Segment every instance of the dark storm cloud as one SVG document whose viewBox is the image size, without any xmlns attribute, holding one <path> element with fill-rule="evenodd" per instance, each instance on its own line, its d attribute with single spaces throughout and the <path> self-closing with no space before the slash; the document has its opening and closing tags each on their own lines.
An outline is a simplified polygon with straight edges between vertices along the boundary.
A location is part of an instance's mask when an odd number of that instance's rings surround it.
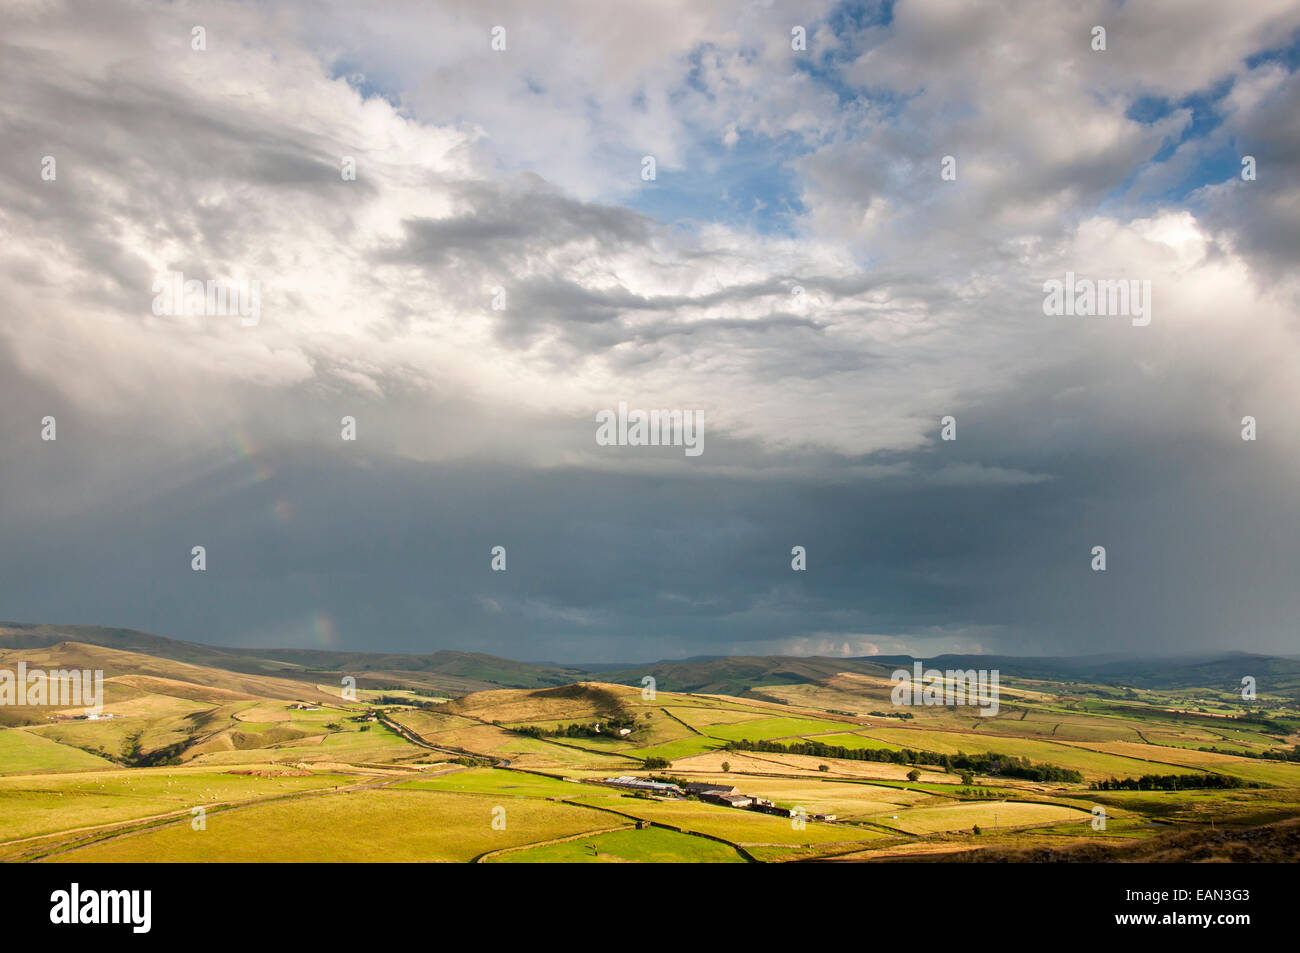
<svg viewBox="0 0 1300 953">
<path fill-rule="evenodd" d="M 101 619 L 185 638 L 226 643 L 315 645 L 319 618 L 328 618 L 345 647 L 419 652 L 454 646 L 542 660 L 610 661 L 820 645 L 831 632 L 854 647 L 900 634 L 915 648 L 969 646 L 1025 651 L 1186 650 L 1246 645 L 1285 650 L 1300 601 L 1289 581 L 1300 543 L 1287 529 L 1300 514 L 1293 497 L 1267 479 L 1268 462 L 1244 456 L 1233 438 L 1197 443 L 1158 439 L 1139 423 L 1125 432 L 1090 432 L 1097 408 L 1087 396 L 1055 404 L 1027 396 L 961 416 L 958 442 L 906 457 L 906 472 L 863 481 L 841 460 L 821 458 L 814 475 L 788 479 L 694 474 L 675 456 L 657 476 L 567 468 L 424 464 L 269 445 L 248 459 L 215 456 L 189 480 L 124 490 L 66 521 L 5 511 L 4 534 L 24 544 L 6 547 L 0 566 L 8 615 L 68 623 Z M 45 470 L 52 494 L 67 489 L 71 469 L 92 486 L 107 485 L 122 444 L 81 433 L 52 472 L 26 422 L 5 421 L 28 461 L 8 475 L 32 481 Z M 720 461 L 761 458 L 759 448 L 722 440 L 708 451 Z M 574 424 L 555 433 L 578 448 L 590 440 L 589 424 Z M 1091 547 L 1107 546 L 1109 571 L 1089 571 Z M 208 572 L 191 572 L 189 549 L 207 546 Z M 791 572 L 790 548 L 807 547 L 809 572 Z M 490 571 L 490 548 L 507 546 L 508 572 Z M 1004 478 L 981 481 L 977 469 L 993 459 Z M 943 478 L 967 466 L 973 480 Z"/>
</svg>

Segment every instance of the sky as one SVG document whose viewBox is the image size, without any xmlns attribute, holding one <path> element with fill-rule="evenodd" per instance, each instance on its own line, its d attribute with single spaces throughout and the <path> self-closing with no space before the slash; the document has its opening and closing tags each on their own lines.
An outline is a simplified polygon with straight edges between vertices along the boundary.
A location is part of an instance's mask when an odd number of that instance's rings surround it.
<svg viewBox="0 0 1300 953">
<path fill-rule="evenodd" d="M 629 2 L 251 3 L 5 2 L 0 17 L 0 619 L 129 627 L 211 644 L 426 653 L 448 648 L 567 663 L 612 663 L 726 654 L 1166 654 L 1225 650 L 1300 654 L 1300 372 L 1297 368 L 1300 226 L 1300 5 L 1276 0 L 1147 2 Z M 698 414 L 701 452 L 600 440 L 598 416 L 620 406 Z M 1125 314 L 1047 313 L 1050 283 L 1073 277 L 1135 289 Z M 175 276 L 246 289 L 245 311 L 159 301 Z"/>
</svg>

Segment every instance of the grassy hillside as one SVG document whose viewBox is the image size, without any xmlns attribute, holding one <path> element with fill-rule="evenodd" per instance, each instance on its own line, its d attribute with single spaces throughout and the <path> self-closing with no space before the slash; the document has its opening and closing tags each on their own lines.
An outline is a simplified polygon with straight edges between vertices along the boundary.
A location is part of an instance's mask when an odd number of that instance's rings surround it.
<svg viewBox="0 0 1300 953">
<path fill-rule="evenodd" d="M 69 626 L 0 622 L 0 650 L 45 648 L 64 642 L 103 646 L 222 670 L 295 680 L 336 682 L 339 674 L 352 674 L 363 688 L 402 685 L 461 695 L 494 687 L 535 688 L 565 685 L 584 680 L 639 686 L 646 675 L 655 677 L 659 690 L 741 695 L 773 687 L 823 683 L 848 673 L 886 680 L 898 668 L 912 669 L 913 656 L 875 656 L 863 658 L 796 658 L 784 656 L 740 656 L 663 661 L 633 666 L 550 666 L 511 660 L 478 653 L 445 650 L 423 655 L 277 648 L 238 648 L 203 645 L 126 629 L 91 626 Z M 1081 686 L 1119 697 L 1138 689 L 1174 692 L 1200 688 L 1200 700 L 1238 698 L 1243 674 L 1256 678 L 1258 689 L 1300 705 L 1300 658 L 1231 653 L 1208 656 L 1141 658 L 1104 656 L 1073 658 L 942 655 L 922 660 L 927 667 L 943 669 L 998 669 L 1004 677 Z"/>
<path fill-rule="evenodd" d="M 288 680 L 337 682 L 344 673 L 357 678 L 359 687 L 391 687 L 425 688 L 460 695 L 496 686 L 525 688 L 564 685 L 582 676 L 582 671 L 529 664 L 476 653 L 442 651 L 426 655 L 318 651 L 314 650 L 225 648 L 180 641 L 132 630 L 91 626 L 58 626 L 0 622 L 0 650 L 39 649 L 70 642 L 145 654 L 152 657 L 244 674 L 269 675 Z"/>
<path fill-rule="evenodd" d="M 1251 706 L 1221 687 L 1150 678 L 1144 685 L 1050 679 L 1038 659 L 1006 672 L 995 716 L 956 706 L 893 706 L 890 662 L 772 658 L 708 659 L 595 675 L 452 652 L 416 657 L 293 652 L 275 660 L 118 630 L 75 630 L 100 641 L 72 641 L 66 627 L 7 627 L 0 636 L 0 668 L 91 668 L 105 673 L 104 719 L 90 721 L 76 709 L 6 708 L 0 734 L 0 859 L 47 861 L 401 860 L 459 862 L 763 862 L 988 856 L 1024 860 L 1084 857 L 1174 859 L 1208 830 L 1220 837 L 1206 859 L 1284 855 L 1294 841 L 1250 833 L 1300 819 L 1300 711 L 1286 695 L 1284 665 Z M 650 796 L 607 783 L 621 775 L 730 786 L 769 803 L 762 812 L 700 799 Z M 379 683 L 344 699 L 336 675 L 366 663 Z M 1221 660 L 1193 662 L 1209 679 L 1222 679 Z M 655 672 L 657 691 L 643 691 L 640 676 Z M 487 679 L 531 682 L 505 688 Z"/>
</svg>

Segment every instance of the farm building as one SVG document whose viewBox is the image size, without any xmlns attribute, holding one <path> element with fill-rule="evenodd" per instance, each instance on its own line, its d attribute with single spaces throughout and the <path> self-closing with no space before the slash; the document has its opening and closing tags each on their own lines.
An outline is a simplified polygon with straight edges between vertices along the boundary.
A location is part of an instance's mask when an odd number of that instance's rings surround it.
<svg viewBox="0 0 1300 953">
<path fill-rule="evenodd" d="M 657 782 L 632 776 L 622 776 L 615 778 L 607 778 L 604 783 L 617 787 L 640 792 L 677 797 L 683 796 L 685 792 L 678 785 L 664 782 Z"/>
<path fill-rule="evenodd" d="M 712 782 L 688 782 L 685 786 L 686 793 L 699 796 L 707 793 L 718 794 L 732 794 L 737 793 L 737 788 L 733 785 L 724 784 Z"/>
</svg>

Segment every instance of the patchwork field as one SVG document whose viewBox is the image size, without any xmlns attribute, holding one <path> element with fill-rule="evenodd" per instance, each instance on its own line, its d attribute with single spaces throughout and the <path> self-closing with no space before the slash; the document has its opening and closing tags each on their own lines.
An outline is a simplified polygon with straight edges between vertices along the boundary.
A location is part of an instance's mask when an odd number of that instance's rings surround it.
<svg viewBox="0 0 1300 953">
<path fill-rule="evenodd" d="M 108 760 L 73 746 L 66 745 L 26 730 L 9 729 L 0 731 L 0 774 L 56 773 L 69 771 L 90 770 L 111 766 Z"/>
<path fill-rule="evenodd" d="M 789 820 L 758 813 L 691 801 L 674 801 L 622 796 L 587 796 L 580 799 L 581 804 L 607 808 L 633 817 L 719 838 L 737 845 L 805 846 L 853 843 L 883 837 L 881 832 L 865 828 L 808 821 L 804 829 L 796 829 Z"/>
<path fill-rule="evenodd" d="M 733 848 L 718 842 L 665 829 L 652 827 L 644 829 L 632 828 L 489 856 L 484 862 L 497 863 L 744 863 L 745 859 Z"/>
<path fill-rule="evenodd" d="M 468 862 L 489 851 L 529 844 L 615 827 L 618 821 L 607 814 L 585 807 L 539 799 L 512 799 L 503 810 L 504 829 L 493 829 L 494 805 L 489 798 L 454 793 L 382 789 L 262 805 L 209 816 L 207 831 L 193 831 L 187 822 L 58 854 L 51 860 L 83 862 L 190 862 L 212 860 L 235 862 Z"/>
<path fill-rule="evenodd" d="M 977 826 L 995 831 L 1003 828 L 1026 827 L 1058 822 L 1077 822 L 1083 819 L 1090 819 L 1090 813 L 1075 808 L 1049 804 L 1010 802 L 973 802 L 946 806 L 921 807 L 897 812 L 897 819 L 882 820 L 887 825 L 914 834 L 928 834 L 969 829 Z"/>
<path fill-rule="evenodd" d="M 895 812 L 910 805 L 937 799 L 930 793 L 920 790 L 906 791 L 892 787 L 863 783 L 840 783 L 815 779 L 772 778 L 768 779 L 745 779 L 741 785 L 746 793 L 771 800 L 777 805 L 791 809 L 803 808 L 806 813 L 836 814 L 841 819 L 855 819 Z M 707 780 L 724 783 L 734 783 L 737 779 L 714 775 Z"/>
<path fill-rule="evenodd" d="M 708 727 L 705 732 L 711 737 L 727 740 L 738 740 L 746 738 L 754 740 L 764 740 L 786 737 L 797 737 L 803 735 L 843 731 L 846 726 L 844 722 L 838 722 L 810 719 L 780 718 L 762 718 L 735 724 L 717 724 Z"/>
<path fill-rule="evenodd" d="M 519 680 L 556 678 L 551 669 L 533 675 L 506 660 L 463 662 L 464 674 L 415 672 L 405 681 L 396 656 L 382 659 L 384 676 L 347 701 L 318 672 L 276 661 L 251 675 L 117 648 L 66 642 L 33 649 L 0 649 L 0 660 L 53 666 L 102 665 L 105 670 L 104 718 L 91 721 L 75 711 L 12 707 L 0 715 L 0 859 L 11 861 L 365 861 L 548 863 L 777 862 L 840 858 L 859 860 L 1066 845 L 1135 843 L 1192 831 L 1279 823 L 1300 816 L 1300 715 L 1289 695 L 1268 695 L 1266 711 L 1235 706 L 1230 691 L 1126 687 L 1008 678 L 996 718 L 955 707 L 893 707 L 885 676 L 837 669 L 833 660 L 781 663 L 782 681 L 764 684 L 759 662 L 718 660 L 682 664 L 710 690 L 645 693 L 631 685 L 589 681 L 455 693 L 495 671 Z M 686 789 L 703 781 L 763 801 L 763 811 L 718 803 Z M 622 775 L 674 786 L 633 794 L 608 782 Z M 1107 810 L 1104 830 L 1090 823 L 1097 805 Z M 719 679 L 742 695 L 718 694 Z M 791 683 L 790 668 L 809 680 Z"/>
<path fill-rule="evenodd" d="M 899 728 L 864 730 L 863 734 L 867 737 L 903 748 L 908 748 L 950 755 L 991 751 L 1079 770 L 1088 780 L 1117 776 L 1121 777 L 1152 772 L 1153 766 L 1151 762 L 1069 745 L 1037 740 L 950 731 Z M 1193 769 L 1185 767 L 1171 767 L 1165 773 L 1190 773 Z"/>
<path fill-rule="evenodd" d="M 180 811 L 189 812 L 193 807 L 238 802 L 314 790 L 325 790 L 353 783 L 356 779 L 330 773 L 292 775 L 267 765 L 261 773 L 234 774 L 192 769 L 146 769 L 83 773 L 73 775 L 12 777 L 0 779 L 0 844 L 26 838 Z"/>
<path fill-rule="evenodd" d="M 443 791 L 512 797 L 559 798 L 588 795 L 592 792 L 588 786 L 544 775 L 494 769 L 471 769 L 431 778 L 421 778 L 397 783 L 393 789 Z"/>
</svg>

